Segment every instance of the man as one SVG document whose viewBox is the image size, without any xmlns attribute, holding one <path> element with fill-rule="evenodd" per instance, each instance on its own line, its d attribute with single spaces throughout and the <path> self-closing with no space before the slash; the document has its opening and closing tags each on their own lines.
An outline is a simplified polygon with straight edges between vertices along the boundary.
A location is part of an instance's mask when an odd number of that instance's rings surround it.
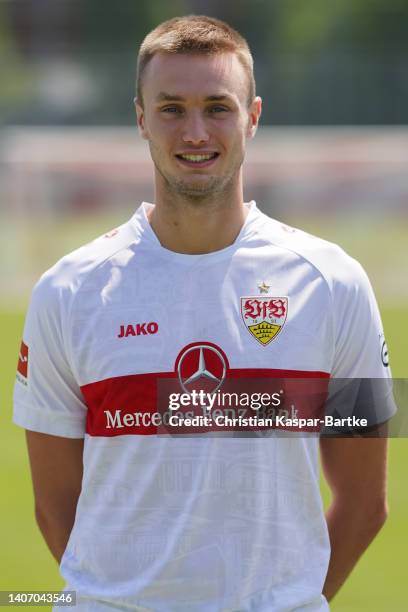
<svg viewBox="0 0 408 612">
<path fill-rule="evenodd" d="M 34 290 L 26 324 L 15 397 L 15 422 L 26 429 L 39 527 L 66 580 L 66 588 L 77 591 L 78 610 L 237 611 L 324 610 L 386 518 L 386 439 L 321 438 L 320 448 L 323 468 L 332 492 L 332 502 L 325 520 L 319 492 L 317 454 L 319 438 L 314 435 L 288 436 L 277 429 L 262 437 L 245 430 L 241 435 L 199 430 L 165 429 L 157 401 L 168 385 L 189 397 L 201 386 L 212 398 L 230 379 L 267 381 L 301 378 L 316 380 L 389 377 L 388 365 L 381 362 L 381 322 L 371 289 L 362 268 L 339 248 L 268 218 L 253 203 L 243 203 L 242 170 L 246 141 L 255 135 L 261 112 L 261 99 L 256 95 L 251 55 L 245 40 L 225 23 L 206 17 L 189 16 L 165 22 L 147 36 L 139 52 L 136 109 L 139 132 L 148 142 L 155 172 L 155 205 L 143 203 L 129 222 L 62 259 L 43 276 Z"/>
</svg>

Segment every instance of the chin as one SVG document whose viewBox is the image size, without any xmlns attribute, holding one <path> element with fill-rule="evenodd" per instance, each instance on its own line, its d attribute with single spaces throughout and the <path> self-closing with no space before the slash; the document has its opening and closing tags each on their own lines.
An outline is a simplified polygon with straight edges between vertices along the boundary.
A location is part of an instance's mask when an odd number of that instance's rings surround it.
<svg viewBox="0 0 408 612">
<path fill-rule="evenodd" d="M 172 190 L 179 195 L 183 195 L 195 199 L 204 199 L 216 194 L 220 191 L 220 180 L 213 180 L 207 181 L 192 182 L 180 181 L 176 181 L 172 186 Z"/>
<path fill-rule="evenodd" d="M 186 188 L 178 191 L 178 195 L 183 196 L 192 200 L 193 201 L 198 202 L 202 201 L 207 200 L 215 195 L 216 191 L 212 190 L 196 189 Z"/>
</svg>

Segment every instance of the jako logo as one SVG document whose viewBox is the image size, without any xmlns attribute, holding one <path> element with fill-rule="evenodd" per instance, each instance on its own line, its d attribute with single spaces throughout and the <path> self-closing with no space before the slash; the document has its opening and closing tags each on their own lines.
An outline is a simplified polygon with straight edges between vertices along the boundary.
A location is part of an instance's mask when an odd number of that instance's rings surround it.
<svg viewBox="0 0 408 612">
<path fill-rule="evenodd" d="M 134 325 L 128 324 L 127 326 L 121 325 L 119 334 L 117 336 L 118 338 L 122 338 L 130 336 L 151 335 L 157 333 L 159 327 L 157 322 L 150 322 L 148 323 L 138 323 Z"/>
</svg>

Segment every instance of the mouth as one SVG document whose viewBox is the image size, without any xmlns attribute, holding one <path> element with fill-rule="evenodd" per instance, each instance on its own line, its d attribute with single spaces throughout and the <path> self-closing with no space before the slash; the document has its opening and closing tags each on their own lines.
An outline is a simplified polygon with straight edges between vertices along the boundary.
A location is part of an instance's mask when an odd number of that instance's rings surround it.
<svg viewBox="0 0 408 612">
<path fill-rule="evenodd" d="M 194 153 L 176 154 L 176 158 L 185 166 L 197 168 L 202 168 L 210 166 L 219 157 L 219 153 L 215 152 L 211 152 L 209 153 Z"/>
</svg>

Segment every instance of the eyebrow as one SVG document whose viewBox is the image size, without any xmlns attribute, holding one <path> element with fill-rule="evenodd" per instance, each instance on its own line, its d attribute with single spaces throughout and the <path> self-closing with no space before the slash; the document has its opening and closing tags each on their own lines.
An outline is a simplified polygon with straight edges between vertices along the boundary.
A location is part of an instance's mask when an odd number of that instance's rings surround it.
<svg viewBox="0 0 408 612">
<path fill-rule="evenodd" d="M 156 97 L 156 101 L 160 102 L 163 101 L 175 101 L 184 102 L 186 99 L 181 96 L 172 94 L 164 92 L 160 92 Z M 231 96 L 227 94 L 221 94 L 217 95 L 211 95 L 206 97 L 204 101 L 215 101 L 232 100 Z"/>
</svg>

